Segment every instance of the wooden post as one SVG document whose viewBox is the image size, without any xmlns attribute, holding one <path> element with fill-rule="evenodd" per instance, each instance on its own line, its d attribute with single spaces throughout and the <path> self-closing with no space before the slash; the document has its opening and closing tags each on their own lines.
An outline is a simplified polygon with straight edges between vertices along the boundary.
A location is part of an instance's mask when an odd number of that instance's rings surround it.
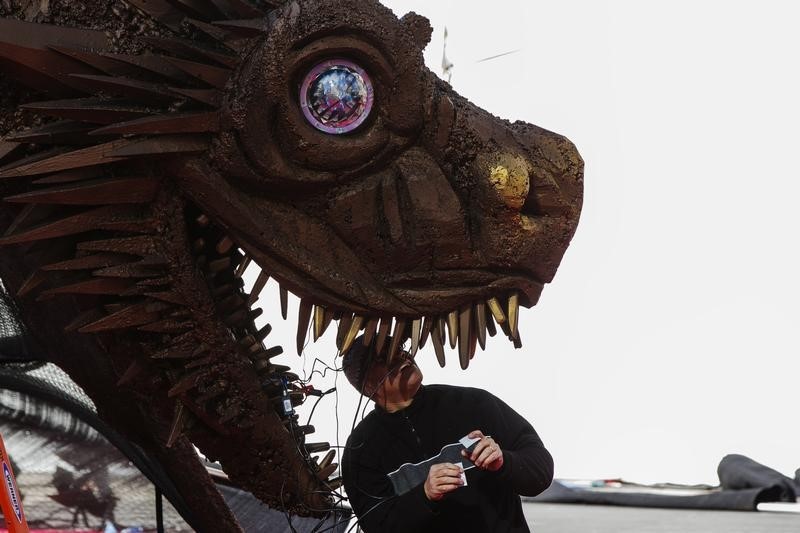
<svg viewBox="0 0 800 533">
<path fill-rule="evenodd" d="M 0 438 L 0 476 L 2 476 L 2 489 L 0 489 L 0 510 L 5 518 L 6 526 L 10 533 L 28 533 L 29 530 L 22 507 L 22 504 L 13 471 L 1 435 Z"/>
</svg>

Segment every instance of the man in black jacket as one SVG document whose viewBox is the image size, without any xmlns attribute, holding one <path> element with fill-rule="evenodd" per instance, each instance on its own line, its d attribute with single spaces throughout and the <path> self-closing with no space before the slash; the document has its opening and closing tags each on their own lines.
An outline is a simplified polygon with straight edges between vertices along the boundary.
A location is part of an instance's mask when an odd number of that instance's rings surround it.
<svg viewBox="0 0 800 533">
<path fill-rule="evenodd" d="M 422 374 L 409 355 L 403 352 L 391 362 L 386 362 L 385 353 L 377 354 L 364 346 L 360 337 L 344 357 L 343 367 L 349 381 L 363 394 L 375 401 L 376 407 L 355 429 L 349 438 L 342 459 L 343 485 L 364 532 L 420 532 L 497 533 L 529 531 L 522 509 L 519 495 L 534 496 L 550 486 L 553 475 L 553 461 L 534 429 L 528 422 L 498 398 L 480 389 L 440 385 L 422 386 Z M 419 463 L 437 455 L 444 446 L 457 442 L 466 435 L 480 440 L 471 453 L 461 452 L 477 466 L 465 472 L 455 463 L 440 463 L 431 467 L 425 482 L 398 496 L 387 474 L 394 471 L 405 463 Z M 462 480 L 462 472 L 466 477 L 466 486 Z"/>
</svg>

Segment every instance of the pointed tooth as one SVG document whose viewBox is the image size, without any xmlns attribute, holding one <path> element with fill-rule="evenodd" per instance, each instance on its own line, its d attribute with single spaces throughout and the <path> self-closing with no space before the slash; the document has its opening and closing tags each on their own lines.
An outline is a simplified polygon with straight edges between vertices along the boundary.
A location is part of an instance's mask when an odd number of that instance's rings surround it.
<svg viewBox="0 0 800 533">
<path fill-rule="evenodd" d="M 485 350 L 486 342 L 486 329 L 487 325 L 486 308 L 485 304 L 482 302 L 477 302 L 475 305 L 475 324 L 477 331 L 477 340 L 483 350 Z"/>
<path fill-rule="evenodd" d="M 171 448 L 180 437 L 181 437 L 188 418 L 188 414 L 182 402 L 178 401 L 175 406 L 174 414 L 166 444 L 166 448 Z"/>
<path fill-rule="evenodd" d="M 152 201 L 158 191 L 160 184 L 158 179 L 150 177 L 128 177 L 116 179 L 101 179 L 88 182 L 71 183 L 49 188 L 37 190 L 5 198 L 7 202 L 67 205 L 93 205 L 146 203 Z"/>
<path fill-rule="evenodd" d="M 520 349 L 522 346 L 522 342 L 518 332 L 517 331 L 517 335 L 514 339 L 513 337 L 513 342 L 515 349 Z"/>
<path fill-rule="evenodd" d="M 519 294 L 515 291 L 508 299 L 508 317 L 509 327 L 512 337 L 516 339 L 518 335 L 519 301 Z"/>
<path fill-rule="evenodd" d="M 471 332 L 471 305 L 468 304 L 461 307 L 459 311 L 459 326 L 458 339 L 459 357 L 461 368 L 465 370 L 469 364 L 469 339 Z"/>
<path fill-rule="evenodd" d="M 247 302 L 251 306 L 256 301 L 266 285 L 270 277 L 266 271 L 262 270 L 259 274 L 254 284 L 251 292 Z M 284 316 L 285 319 L 285 313 Z"/>
<path fill-rule="evenodd" d="M 331 491 L 333 491 L 337 490 L 343 486 L 343 478 L 340 476 L 338 477 L 330 480 L 326 482 L 326 484 Z"/>
<path fill-rule="evenodd" d="M 297 350 L 298 356 L 302 354 L 311 318 L 312 310 L 312 304 L 306 300 L 302 299 L 300 303 L 298 315 L 298 325 L 296 341 L 297 341 Z"/>
<path fill-rule="evenodd" d="M 449 340 L 451 348 L 455 348 L 457 343 L 458 335 L 459 315 L 457 310 L 454 310 L 449 313 L 447 318 L 449 331 Z"/>
<path fill-rule="evenodd" d="M 400 347 L 404 339 L 405 331 L 407 323 L 407 319 L 398 317 L 395 322 L 395 326 L 392 335 L 392 339 L 387 359 L 389 366 L 397 356 Z"/>
<path fill-rule="evenodd" d="M 326 442 L 320 443 L 306 443 L 305 446 L 306 450 L 310 453 L 319 453 L 327 451 L 330 449 L 330 443 Z"/>
<path fill-rule="evenodd" d="M 280 302 L 281 312 L 282 317 L 285 321 L 287 319 L 288 311 L 288 290 L 281 285 L 279 289 Z"/>
<path fill-rule="evenodd" d="M 433 325 L 436 320 L 432 317 L 428 316 L 424 318 L 419 344 L 419 348 L 424 348 L 425 345 L 428 339 Z"/>
<path fill-rule="evenodd" d="M 506 322 L 506 317 L 504 313 L 501 305 L 499 301 L 495 296 L 487 300 L 487 304 L 495 320 L 498 324 L 502 324 Z"/>
<path fill-rule="evenodd" d="M 117 387 L 127 386 L 130 383 L 144 371 L 144 366 L 140 360 L 134 360 L 129 366 L 117 382 Z"/>
<path fill-rule="evenodd" d="M 343 313 L 339 320 L 339 324 L 337 332 L 336 343 L 337 348 L 341 353 L 346 336 L 350 329 L 351 324 L 353 320 L 353 314 L 349 313 Z"/>
<path fill-rule="evenodd" d="M 216 245 L 216 249 L 219 254 L 224 255 L 228 253 L 232 249 L 234 245 L 233 241 L 228 236 L 224 236 Z"/>
<path fill-rule="evenodd" d="M 441 330 L 444 326 L 444 320 L 437 320 L 433 327 L 432 331 L 431 338 L 439 365 L 443 368 L 445 367 L 445 358 L 443 336 Z"/>
<path fill-rule="evenodd" d="M 74 332 L 85 325 L 93 322 L 105 316 L 103 312 L 96 308 L 92 308 L 80 314 L 63 328 L 65 332 Z"/>
<path fill-rule="evenodd" d="M 18 290 L 16 296 L 19 297 L 23 297 L 35 289 L 47 280 L 47 275 L 38 269 L 26 278 Z"/>
<path fill-rule="evenodd" d="M 243 259 L 235 271 L 235 275 L 237 278 L 241 278 L 249 265 L 252 261 L 252 258 L 248 255 L 246 253 Z"/>
<path fill-rule="evenodd" d="M 231 257 L 224 257 L 223 258 L 217 259 L 208 263 L 208 270 L 213 273 L 218 273 L 230 267 L 231 265 Z"/>
<path fill-rule="evenodd" d="M 148 311 L 148 306 L 144 304 L 134 304 L 122 308 L 96 321 L 81 327 L 78 331 L 82 333 L 94 333 L 119 329 L 123 329 L 145 325 L 160 319 L 159 312 Z"/>
<path fill-rule="evenodd" d="M 411 341 L 410 354 L 413 358 L 415 356 L 419 348 L 420 344 L 420 338 L 422 330 L 422 319 L 415 319 L 412 321 L 411 336 Z"/>
<path fill-rule="evenodd" d="M 317 305 L 314 308 L 314 330 L 313 341 L 316 342 L 322 335 L 324 331 L 323 330 L 325 314 L 325 307 Z"/>
<path fill-rule="evenodd" d="M 369 346 L 375 338 L 380 320 L 377 318 L 372 318 L 367 322 L 363 339 L 363 346 Z"/>
<path fill-rule="evenodd" d="M 343 341 L 341 349 L 341 353 L 345 353 L 349 350 L 361 328 L 364 321 L 364 317 L 360 316 L 355 316 L 352 321 L 349 328 L 347 333 Z"/>
<path fill-rule="evenodd" d="M 486 316 L 486 328 L 488 332 L 489 336 L 494 337 L 497 333 L 496 325 L 495 324 L 491 314 L 490 314 Z"/>
<path fill-rule="evenodd" d="M 382 353 L 385 342 L 390 330 L 392 322 L 392 317 L 383 317 L 379 326 L 375 352 L 377 355 Z"/>
<path fill-rule="evenodd" d="M 473 327 L 470 332 L 468 352 L 468 361 L 471 361 L 474 357 L 476 352 L 477 342 L 477 333 L 474 327 Z"/>
<path fill-rule="evenodd" d="M 131 287 L 131 281 L 124 278 L 89 278 L 89 279 L 74 283 L 49 289 L 42 292 L 41 295 L 45 297 L 57 294 L 75 294 L 98 295 L 119 295 Z"/>
<path fill-rule="evenodd" d="M 440 342 L 443 346 L 446 341 L 446 321 L 444 317 L 441 316 L 437 318 L 437 322 L 438 326 L 437 330 L 439 333 L 440 338 Z"/>
</svg>

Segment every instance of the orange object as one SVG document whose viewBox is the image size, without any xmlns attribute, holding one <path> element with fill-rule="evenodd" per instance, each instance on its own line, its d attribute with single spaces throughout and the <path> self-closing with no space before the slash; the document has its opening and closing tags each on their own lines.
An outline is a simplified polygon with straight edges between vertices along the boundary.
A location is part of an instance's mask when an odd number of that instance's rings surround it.
<svg viewBox="0 0 800 533">
<path fill-rule="evenodd" d="M 1 435 L 0 438 L 0 475 L 2 475 L 2 489 L 0 489 L 0 509 L 4 517 L 9 533 L 29 533 L 29 530 L 22 507 L 22 504 L 10 461 L 8 456 Z"/>
</svg>

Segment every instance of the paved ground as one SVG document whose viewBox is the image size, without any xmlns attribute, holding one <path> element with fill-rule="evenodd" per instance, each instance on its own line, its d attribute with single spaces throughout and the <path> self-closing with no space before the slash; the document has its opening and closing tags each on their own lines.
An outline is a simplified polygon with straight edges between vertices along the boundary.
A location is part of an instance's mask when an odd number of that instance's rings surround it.
<svg viewBox="0 0 800 533">
<path fill-rule="evenodd" d="M 531 529 L 535 533 L 756 533 L 800 533 L 800 514 L 792 513 L 761 512 L 707 511 L 696 511 L 562 504 L 523 503 L 524 511 Z"/>
</svg>

